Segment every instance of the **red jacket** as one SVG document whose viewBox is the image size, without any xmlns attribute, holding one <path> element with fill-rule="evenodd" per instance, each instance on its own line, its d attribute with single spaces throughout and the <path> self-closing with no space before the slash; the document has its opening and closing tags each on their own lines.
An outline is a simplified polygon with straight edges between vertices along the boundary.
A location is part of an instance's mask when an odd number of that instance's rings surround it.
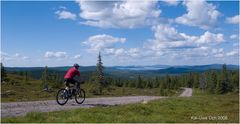
<svg viewBox="0 0 240 124">
<path fill-rule="evenodd" d="M 70 78 L 73 79 L 76 75 L 79 76 L 80 76 L 80 72 L 74 67 L 73 67 L 71 68 L 70 68 L 64 77 L 64 79 Z"/>
</svg>

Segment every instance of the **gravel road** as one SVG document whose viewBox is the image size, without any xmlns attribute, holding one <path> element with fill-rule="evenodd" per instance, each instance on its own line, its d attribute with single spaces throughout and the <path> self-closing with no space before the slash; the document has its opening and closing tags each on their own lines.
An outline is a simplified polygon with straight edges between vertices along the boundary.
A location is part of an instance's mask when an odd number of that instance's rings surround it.
<svg viewBox="0 0 240 124">
<path fill-rule="evenodd" d="M 105 106 L 120 105 L 138 103 L 140 102 L 145 103 L 148 101 L 158 99 L 166 98 L 168 97 L 154 96 L 125 96 L 123 97 L 112 97 L 92 98 L 86 98 L 86 99 L 83 104 L 80 105 L 76 103 L 74 99 L 70 100 L 63 106 L 58 105 L 56 101 L 56 100 L 39 101 L 25 102 L 17 102 L 1 103 L 1 117 L 8 117 L 25 116 L 27 113 L 32 112 L 49 112 L 53 111 L 66 110 L 80 108 L 86 108 L 98 106 Z M 179 96 L 183 97 L 185 96 L 187 97 L 191 96 L 192 92 L 192 88 L 185 88 L 185 91 Z"/>
<path fill-rule="evenodd" d="M 180 94 L 180 97 L 191 97 L 192 95 L 192 88 L 184 88 L 184 92 L 183 90 L 182 94 Z"/>
<path fill-rule="evenodd" d="M 166 98 L 167 97 L 153 96 L 127 96 L 125 97 L 112 97 L 92 98 L 86 98 L 86 99 L 83 104 L 77 104 L 74 99 L 70 100 L 63 106 L 58 105 L 56 101 L 56 100 L 39 101 L 25 102 L 15 102 L 5 103 L 1 103 L 1 117 L 8 117 L 23 116 L 27 114 L 29 112 L 48 112 L 53 111 L 66 110 L 78 108 L 86 108 L 98 106 L 104 106 L 119 105 L 135 103 L 142 102 L 146 102 L 152 100 L 164 98 Z"/>
</svg>

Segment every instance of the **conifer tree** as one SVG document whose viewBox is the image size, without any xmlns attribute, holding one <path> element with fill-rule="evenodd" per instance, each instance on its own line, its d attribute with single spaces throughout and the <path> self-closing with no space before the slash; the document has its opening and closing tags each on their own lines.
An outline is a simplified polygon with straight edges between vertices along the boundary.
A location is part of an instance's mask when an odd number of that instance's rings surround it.
<svg viewBox="0 0 240 124">
<path fill-rule="evenodd" d="M 217 85 L 216 90 L 216 92 L 220 94 L 225 93 L 233 90 L 231 89 L 233 88 L 229 81 L 228 72 L 227 73 L 227 68 L 226 64 L 223 64 L 221 72 L 221 78 Z"/>
<path fill-rule="evenodd" d="M 138 75 L 137 84 L 137 88 L 143 88 L 143 81 L 140 75 Z"/>
<path fill-rule="evenodd" d="M 42 83 L 42 87 L 45 87 L 43 88 L 47 87 L 48 83 L 47 85 L 48 79 L 48 67 L 46 65 L 43 71 L 41 79 Z"/>
<path fill-rule="evenodd" d="M 26 70 L 24 73 L 24 81 L 26 84 L 29 80 L 28 72 Z"/>
<path fill-rule="evenodd" d="M 210 74 L 210 77 L 208 89 L 210 93 L 214 93 L 216 88 L 216 84 L 218 83 L 217 76 L 216 72 L 212 71 Z"/>
<path fill-rule="evenodd" d="M 7 74 L 3 65 L 3 63 L 1 63 L 1 82 L 6 81 L 7 77 Z"/>
<path fill-rule="evenodd" d="M 99 90 L 101 95 L 102 93 L 102 91 L 105 86 L 106 88 L 106 83 L 104 79 L 104 75 L 103 70 L 104 68 L 101 57 L 101 53 L 99 51 L 98 60 L 97 66 L 96 70 L 98 78 L 98 82 L 100 83 Z"/>
</svg>

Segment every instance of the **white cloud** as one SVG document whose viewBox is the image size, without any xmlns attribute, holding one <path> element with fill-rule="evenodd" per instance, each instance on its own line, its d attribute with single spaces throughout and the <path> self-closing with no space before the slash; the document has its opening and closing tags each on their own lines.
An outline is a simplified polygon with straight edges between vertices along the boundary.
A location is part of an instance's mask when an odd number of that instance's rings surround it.
<svg viewBox="0 0 240 124">
<path fill-rule="evenodd" d="M 185 58 L 190 57 L 206 57 L 209 55 L 218 54 L 223 53 L 223 49 L 214 49 L 214 50 L 210 47 L 213 47 L 225 41 L 224 39 L 224 35 L 220 33 L 215 34 L 208 31 L 199 36 L 193 36 L 178 32 L 175 28 L 170 26 L 171 25 L 163 24 L 158 24 L 160 25 L 153 26 L 152 29 L 154 33 L 155 38 L 153 39 L 148 40 L 144 45 L 145 51 L 147 50 L 154 51 L 150 54 L 152 54 L 152 56 L 169 56 L 175 58 L 180 56 Z"/>
<path fill-rule="evenodd" d="M 18 53 L 16 53 L 15 56 L 18 57 L 21 55 Z"/>
<path fill-rule="evenodd" d="M 117 45 L 119 43 L 124 43 L 126 42 L 126 38 L 122 38 L 114 37 L 109 35 L 103 34 L 99 34 L 101 35 L 96 35 L 89 37 L 87 41 L 83 42 L 84 44 L 89 46 L 89 49 L 87 49 L 91 52 L 96 53 L 100 51 L 104 54 L 104 55 L 113 57 L 117 58 L 121 60 L 126 60 L 130 58 L 137 58 L 141 56 L 141 50 L 138 48 L 118 48 Z"/>
<path fill-rule="evenodd" d="M 143 57 L 141 50 L 138 48 L 131 48 L 127 49 L 121 48 L 106 48 L 105 50 L 104 48 L 103 54 L 109 56 L 113 56 L 118 58 L 127 60 L 127 59 L 131 58 L 131 59 Z"/>
<path fill-rule="evenodd" d="M 224 50 L 223 49 L 219 49 L 217 52 L 213 51 L 214 57 L 220 58 L 229 57 L 238 56 L 239 54 L 239 53 L 238 49 L 233 49 L 233 50 L 228 52 L 224 52 Z"/>
<path fill-rule="evenodd" d="M 1 57 L 1 61 L 11 61 L 15 60 L 13 61 L 25 60 L 29 60 L 30 58 L 30 57 L 22 55 L 18 53 L 13 54 L 15 55 L 11 55 L 9 54 L 4 52 L 0 52 Z"/>
<path fill-rule="evenodd" d="M 169 5 L 173 6 L 177 6 L 178 5 L 180 1 L 178 0 L 162 0 L 162 1 L 167 3 Z"/>
<path fill-rule="evenodd" d="M 23 56 L 22 58 L 23 60 L 27 60 L 31 57 L 25 56 Z"/>
<path fill-rule="evenodd" d="M 234 34 L 233 33 L 230 37 L 230 39 L 234 39 L 232 40 L 237 39 L 238 39 L 238 35 Z"/>
<path fill-rule="evenodd" d="M 7 53 L 0 51 L 1 61 L 2 62 L 9 58 L 9 55 Z"/>
<path fill-rule="evenodd" d="M 151 39 L 147 42 L 145 43 L 144 47 L 156 51 L 162 51 L 172 49 L 188 49 L 197 47 L 201 47 L 203 45 L 213 45 L 218 44 L 224 41 L 224 37 L 223 34 L 217 33 L 219 34 L 215 34 L 208 31 L 206 31 L 203 35 L 199 36 L 191 36 L 184 33 L 179 33 L 175 28 L 165 24 L 160 24 L 156 26 L 151 27 L 154 32 L 155 39 Z"/>
<path fill-rule="evenodd" d="M 75 54 L 74 59 L 80 59 L 81 57 L 81 55 L 79 54 L 77 55 L 76 56 Z"/>
<path fill-rule="evenodd" d="M 219 54 L 215 54 L 214 57 L 218 58 L 222 58 L 226 56 L 222 53 L 217 53 Z"/>
<path fill-rule="evenodd" d="M 122 48 L 117 49 L 115 51 L 115 55 L 118 56 L 123 56 L 125 54 L 125 50 Z"/>
<path fill-rule="evenodd" d="M 235 49 L 231 51 L 226 53 L 226 56 L 235 56 L 239 55 L 239 53 L 238 49 Z"/>
<path fill-rule="evenodd" d="M 58 19 L 65 19 L 76 20 L 76 14 L 70 12 L 65 10 L 59 10 L 54 13 L 58 15 Z"/>
<path fill-rule="evenodd" d="M 64 6 L 59 6 L 59 10 L 60 9 L 66 10 L 67 8 Z"/>
<path fill-rule="evenodd" d="M 141 56 L 140 53 L 141 55 L 140 51 L 141 52 L 139 48 L 130 48 L 128 51 L 129 56 L 134 57 L 140 57 Z"/>
<path fill-rule="evenodd" d="M 224 41 L 224 37 L 223 34 L 217 33 L 219 34 L 215 34 L 208 31 L 207 31 L 201 36 L 200 37 L 198 41 L 197 39 L 197 43 L 213 43 L 217 44 L 223 42 Z"/>
<path fill-rule="evenodd" d="M 220 12 L 216 10 L 216 6 L 203 0 L 187 0 L 183 2 L 183 6 L 184 4 L 187 8 L 187 13 L 181 16 L 176 18 L 176 22 L 182 24 L 190 26 L 195 26 L 199 27 L 203 29 L 208 29 L 211 27 L 216 25 L 218 17 L 222 14 Z"/>
<path fill-rule="evenodd" d="M 240 20 L 240 15 L 236 15 L 236 16 L 226 18 L 226 22 L 232 24 L 239 24 Z"/>
<path fill-rule="evenodd" d="M 65 52 L 57 52 L 47 51 L 44 56 L 46 58 L 66 58 L 67 57 L 67 53 Z"/>
<path fill-rule="evenodd" d="M 90 49 L 88 50 L 96 52 L 106 49 L 104 48 L 109 48 L 113 47 L 116 43 L 124 43 L 126 40 L 126 38 L 119 38 L 104 34 L 98 34 L 100 35 L 95 35 L 88 38 L 88 39 L 89 40 L 82 42 L 86 45 L 90 46 Z"/>
<path fill-rule="evenodd" d="M 85 19 L 87 21 L 79 22 L 86 25 L 97 26 L 95 27 L 114 28 L 135 28 L 149 24 L 156 20 L 159 16 L 161 12 L 162 11 L 157 8 L 157 1 L 141 1 L 141 2 L 133 0 L 113 1 L 104 1 L 106 2 L 98 1 L 88 1 L 80 0 L 76 2 L 79 4 L 81 10 L 80 14 L 79 14 L 81 18 Z"/>
</svg>

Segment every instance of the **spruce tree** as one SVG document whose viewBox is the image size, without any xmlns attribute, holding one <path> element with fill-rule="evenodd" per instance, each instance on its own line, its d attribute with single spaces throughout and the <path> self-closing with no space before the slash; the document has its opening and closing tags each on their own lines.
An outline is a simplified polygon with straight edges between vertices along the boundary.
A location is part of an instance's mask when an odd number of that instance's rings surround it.
<svg viewBox="0 0 240 124">
<path fill-rule="evenodd" d="M 160 87 L 159 86 L 159 79 L 156 75 L 155 79 L 154 88 Z"/>
<path fill-rule="evenodd" d="M 45 88 L 49 87 L 47 86 L 48 84 L 47 85 L 48 77 L 48 68 L 46 65 L 43 71 L 41 79 L 42 83 L 42 87 Z"/>
<path fill-rule="evenodd" d="M 104 75 L 103 70 L 104 68 L 101 57 L 101 53 L 99 51 L 98 60 L 97 66 L 96 70 L 98 78 L 98 82 L 100 83 L 100 87 L 99 88 L 100 94 L 102 94 L 102 91 L 105 86 L 106 88 L 106 83 L 104 79 Z"/>
<path fill-rule="evenodd" d="M 225 93 L 232 90 L 232 88 L 229 82 L 229 76 L 228 78 L 227 68 L 226 64 L 223 64 L 220 76 L 222 77 L 220 77 L 220 81 L 218 81 L 216 88 L 216 93 L 221 94 Z"/>
<path fill-rule="evenodd" d="M 205 90 L 207 87 L 207 78 L 205 73 L 203 74 L 202 74 L 200 79 L 199 82 L 199 88 L 203 90 Z"/>
<path fill-rule="evenodd" d="M 26 84 L 29 80 L 28 73 L 26 70 L 24 73 L 24 81 Z"/>
<path fill-rule="evenodd" d="M 3 63 L 1 63 L 1 82 L 6 81 L 7 77 L 7 74 L 3 65 Z"/>
<path fill-rule="evenodd" d="M 213 70 L 210 74 L 210 75 L 209 79 L 210 77 L 209 83 L 208 90 L 210 93 L 214 93 L 216 88 L 216 84 L 218 83 L 217 76 L 216 72 L 214 71 Z"/>
<path fill-rule="evenodd" d="M 143 88 L 143 81 L 140 75 L 138 75 L 137 84 L 137 88 Z"/>
<path fill-rule="evenodd" d="M 198 88 L 199 86 L 199 74 L 198 73 L 194 73 L 194 79 L 193 86 L 194 88 Z"/>
<path fill-rule="evenodd" d="M 159 85 L 160 95 L 164 95 L 165 97 L 166 93 L 165 92 L 166 88 L 166 84 L 164 80 L 160 80 Z"/>
<path fill-rule="evenodd" d="M 166 89 L 170 89 L 171 85 L 171 79 L 168 74 L 167 74 L 165 78 L 165 81 Z"/>
</svg>

